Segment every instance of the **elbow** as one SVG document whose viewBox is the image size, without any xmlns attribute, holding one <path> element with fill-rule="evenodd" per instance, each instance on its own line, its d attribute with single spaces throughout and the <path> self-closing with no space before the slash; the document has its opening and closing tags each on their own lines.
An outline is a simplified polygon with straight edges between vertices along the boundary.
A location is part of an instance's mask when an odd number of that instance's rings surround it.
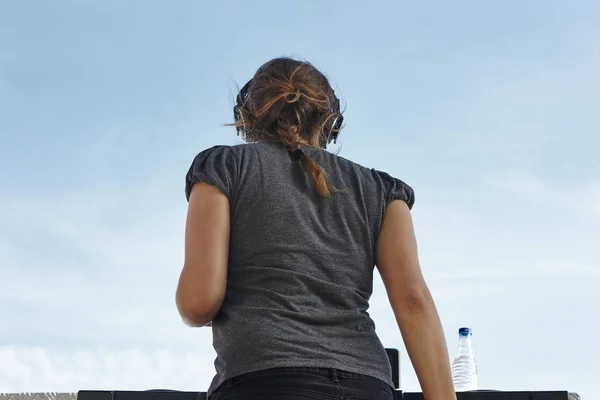
<svg viewBox="0 0 600 400">
<path fill-rule="evenodd" d="M 397 303 L 396 308 L 399 313 L 405 315 L 420 315 L 428 313 L 433 308 L 433 299 L 427 287 L 420 288 L 413 288 L 407 289 Z"/>
<path fill-rule="evenodd" d="M 213 317 L 207 315 L 196 311 L 195 310 L 191 310 L 179 308 L 179 312 L 182 319 L 185 324 L 190 327 L 203 327 L 208 325 L 212 321 Z"/>
<path fill-rule="evenodd" d="M 212 322 L 217 314 L 220 307 L 218 307 L 207 302 L 199 301 L 191 301 L 182 296 L 178 292 L 176 302 L 178 311 L 185 324 L 191 327 L 202 327 Z"/>
<path fill-rule="evenodd" d="M 192 327 L 202 327 L 212 322 L 218 313 L 224 300 L 225 294 L 225 285 L 215 285 L 199 284 L 197 279 L 190 278 L 189 276 L 185 276 L 186 271 L 184 267 L 176 292 L 176 303 L 177 309 L 185 324 Z"/>
</svg>

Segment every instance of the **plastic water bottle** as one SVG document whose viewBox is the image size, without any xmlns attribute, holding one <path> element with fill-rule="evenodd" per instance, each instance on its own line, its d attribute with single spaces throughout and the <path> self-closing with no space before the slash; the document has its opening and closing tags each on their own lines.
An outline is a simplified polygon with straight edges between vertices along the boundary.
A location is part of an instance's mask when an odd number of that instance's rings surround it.
<svg viewBox="0 0 600 400">
<path fill-rule="evenodd" d="M 457 392 L 477 390 L 478 388 L 478 375 L 477 366 L 471 342 L 472 332 L 470 328 L 459 328 L 459 340 L 457 352 L 452 365 L 452 377 L 455 389 Z"/>
</svg>

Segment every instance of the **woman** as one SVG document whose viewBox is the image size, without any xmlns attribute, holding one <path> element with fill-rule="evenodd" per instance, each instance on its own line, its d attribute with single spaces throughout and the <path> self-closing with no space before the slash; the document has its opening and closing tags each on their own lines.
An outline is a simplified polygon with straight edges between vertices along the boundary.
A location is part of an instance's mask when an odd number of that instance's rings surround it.
<svg viewBox="0 0 600 400">
<path fill-rule="evenodd" d="M 235 146 L 216 146 L 197 155 L 186 177 L 186 194 L 189 202 L 185 243 L 185 262 L 177 291 L 177 307 L 187 325 L 200 327 L 212 324 L 216 374 L 207 392 L 210 400 L 239 399 L 395 399 L 389 361 L 368 312 L 375 264 L 383 278 L 393 311 L 427 400 L 455 399 L 446 345 L 434 303 L 421 274 L 410 212 L 414 200 L 412 188 L 387 174 L 363 167 L 324 150 L 328 143 L 337 139 L 342 120 L 338 101 L 326 77 L 309 63 L 280 57 L 263 65 L 239 94 L 234 110 L 235 126 L 248 143 Z"/>
</svg>

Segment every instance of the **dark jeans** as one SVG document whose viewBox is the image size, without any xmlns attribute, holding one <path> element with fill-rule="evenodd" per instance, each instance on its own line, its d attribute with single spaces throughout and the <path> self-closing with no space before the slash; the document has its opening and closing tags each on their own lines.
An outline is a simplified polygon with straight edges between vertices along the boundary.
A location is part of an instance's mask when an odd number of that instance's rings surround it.
<svg viewBox="0 0 600 400">
<path fill-rule="evenodd" d="M 210 396 L 208 400 L 256 400 L 260 399 L 287 400 L 322 399 L 327 400 L 396 400 L 396 392 L 388 385 L 379 379 L 368 376 L 332 369 L 301 367 L 293 367 L 291 368 L 276 368 L 255 372 L 232 378 L 226 381 Z"/>
</svg>

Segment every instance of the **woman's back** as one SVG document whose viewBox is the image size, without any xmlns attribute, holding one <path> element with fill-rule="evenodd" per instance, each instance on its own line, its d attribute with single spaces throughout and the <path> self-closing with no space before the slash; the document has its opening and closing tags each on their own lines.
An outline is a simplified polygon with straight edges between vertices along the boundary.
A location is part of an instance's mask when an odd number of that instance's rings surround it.
<svg viewBox="0 0 600 400">
<path fill-rule="evenodd" d="M 304 398 L 391 400 L 395 397 L 389 362 L 368 312 L 375 263 L 381 275 L 408 352 L 427 399 L 455 399 L 442 328 L 433 300 L 421 272 L 410 211 L 414 201 L 412 189 L 390 175 L 363 167 L 324 150 L 331 141 L 335 143 L 344 122 L 340 102 L 326 77 L 310 63 L 279 57 L 264 64 L 237 95 L 232 125 L 248 144 L 233 146 L 216 146 L 197 155 L 187 175 L 186 194 L 189 201 L 185 240 L 185 261 L 177 289 L 176 302 L 181 316 L 190 326 L 205 326 L 212 321 L 217 373 L 209 389 L 209 398 L 216 400 L 279 398 L 289 400 Z"/>
<path fill-rule="evenodd" d="M 234 146 L 217 146 L 198 154 L 188 174 L 187 194 L 195 182 L 202 181 L 219 187 L 229 198 L 231 214 L 230 248 L 226 295 L 218 315 L 213 321 L 214 346 L 217 353 L 215 365 L 217 372 L 209 393 L 230 377 L 258 370 L 287 366 L 303 366 L 332 368 L 369 375 L 392 385 L 390 367 L 386 353 L 375 332 L 375 327 L 367 311 L 372 290 L 376 243 L 386 206 L 391 200 L 400 199 L 412 206 L 414 200 L 411 188 L 386 174 L 366 168 L 324 150 L 302 145 L 301 150 L 327 170 L 330 184 L 337 189 L 328 199 L 314 190 L 297 157 L 276 141 Z"/>
</svg>

